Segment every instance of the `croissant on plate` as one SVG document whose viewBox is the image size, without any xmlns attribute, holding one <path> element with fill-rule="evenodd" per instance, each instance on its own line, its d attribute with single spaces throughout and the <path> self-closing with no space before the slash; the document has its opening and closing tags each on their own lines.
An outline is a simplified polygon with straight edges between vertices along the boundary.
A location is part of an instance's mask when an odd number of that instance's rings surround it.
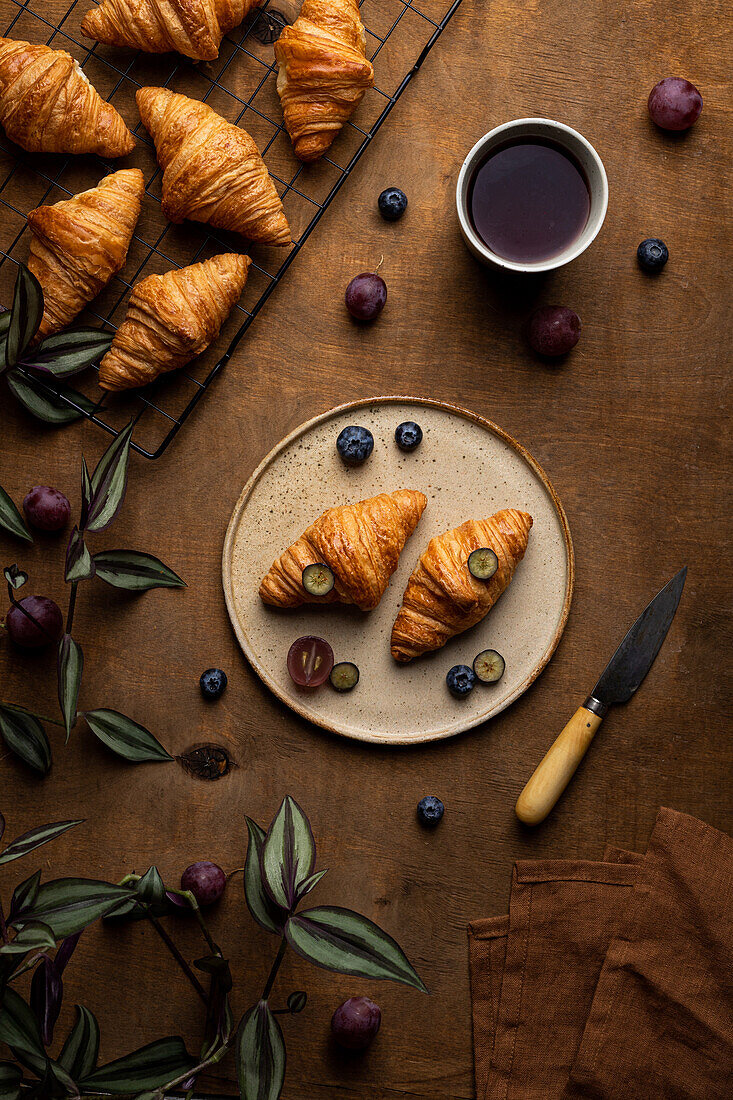
<svg viewBox="0 0 733 1100">
<path fill-rule="evenodd" d="M 304 0 L 299 16 L 292 25 L 285 28 L 275 44 L 275 54 L 279 69 L 277 88 L 281 101 L 286 127 L 293 143 L 295 154 L 302 161 L 315 161 L 324 154 L 374 82 L 374 68 L 365 57 L 365 31 L 360 19 L 358 0 Z"/>
<path fill-rule="evenodd" d="M 252 241 L 281 245 L 290 244 L 290 230 L 276 189 L 254 141 L 244 129 L 229 123 L 204 103 L 157 86 L 139 89 L 136 98 L 141 117 L 155 144 L 158 162 L 163 170 L 162 191 L 162 209 L 166 217 L 175 224 L 189 219 L 239 233 Z"/>
<path fill-rule="evenodd" d="M 223 36 L 242 22 L 249 13 L 262 0 L 148 0 L 103 0 L 98 7 L 87 12 L 80 27 L 85 36 L 109 45 L 139 49 L 148 53 L 162 53 L 174 51 L 197 60 L 212 60 L 217 57 Z"/>
<path fill-rule="evenodd" d="M 378 495 L 354 504 L 330 508 L 307 528 L 303 535 L 276 560 L 261 583 L 259 594 L 264 603 L 279 607 L 296 607 L 306 603 L 334 603 L 353 604 L 365 611 L 374 609 L 379 603 L 395 570 L 407 539 L 413 533 L 427 503 L 426 497 L 419 491 L 405 489 Z M 306 566 L 323 562 L 333 571 L 335 584 L 325 596 L 313 596 L 303 587 L 303 571 Z"/>
<path fill-rule="evenodd" d="M 27 219 L 32 234 L 28 267 L 41 285 L 44 296 L 44 311 L 39 332 L 41 338 L 65 328 L 124 265 L 128 249 L 140 213 L 145 184 L 140 169 L 125 169 L 109 175 L 97 186 L 53 205 L 44 205 L 29 212 Z"/>
<path fill-rule="evenodd" d="M 121 390 L 146 385 L 162 373 L 180 368 L 201 352 L 218 336 L 221 326 L 241 294 L 246 282 L 250 258 L 237 254 L 224 254 L 190 266 L 145 278 L 133 288 L 126 315 L 100 365 L 99 383 L 104 390 Z"/>
<path fill-rule="evenodd" d="M 440 648 L 452 637 L 468 629 L 483 619 L 510 583 L 517 565 L 524 556 L 532 523 L 532 516 L 514 509 L 504 509 L 485 520 L 471 520 L 432 539 L 423 553 L 407 584 L 402 605 L 393 627 L 391 642 L 391 654 L 398 662 L 406 662 L 424 653 Z M 469 571 L 467 560 L 473 550 L 489 547 L 497 556 L 498 568 L 489 580 L 478 580 Z"/>
<path fill-rule="evenodd" d="M 104 101 L 90 83 L 77 61 L 67 52 L 8 38 L 0 38 L 0 120 L 9 138 L 29 152 L 94 153 L 106 157 L 119 157 L 131 152 L 136 142 L 123 120 L 111 104 Z"/>
</svg>

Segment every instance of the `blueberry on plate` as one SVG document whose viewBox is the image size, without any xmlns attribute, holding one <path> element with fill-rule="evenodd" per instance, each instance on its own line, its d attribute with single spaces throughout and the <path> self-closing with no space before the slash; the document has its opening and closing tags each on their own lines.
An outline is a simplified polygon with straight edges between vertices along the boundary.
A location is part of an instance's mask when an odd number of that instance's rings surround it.
<svg viewBox="0 0 733 1100">
<path fill-rule="evenodd" d="M 336 445 L 338 453 L 344 463 L 349 466 L 357 466 L 362 464 L 368 459 L 372 452 L 374 444 L 374 437 L 368 429 L 360 426 L 347 426 L 339 434 Z"/>
<path fill-rule="evenodd" d="M 422 430 L 418 424 L 414 422 L 408 421 L 399 424 L 395 431 L 395 440 L 399 449 L 406 452 L 414 451 L 421 443 L 423 436 Z"/>
<path fill-rule="evenodd" d="M 643 241 L 638 245 L 637 254 L 638 262 L 642 269 L 650 273 L 659 273 L 666 264 L 669 258 L 668 248 L 661 239 L 650 238 Z"/>
<path fill-rule="evenodd" d="M 334 588 L 335 582 L 334 573 L 326 563 L 313 563 L 304 568 L 302 574 L 302 585 L 307 593 L 315 597 L 322 597 L 326 595 Z"/>
<path fill-rule="evenodd" d="M 488 580 L 495 574 L 498 568 L 498 559 L 496 554 L 492 549 L 485 547 L 475 549 L 469 556 L 467 562 L 469 571 L 474 578 L 481 580 Z"/>
<path fill-rule="evenodd" d="M 491 649 L 486 649 L 477 655 L 473 663 L 473 670 L 477 678 L 483 683 L 494 683 L 501 679 L 505 670 L 505 662 L 502 656 L 498 651 Z"/>
<path fill-rule="evenodd" d="M 451 668 L 446 676 L 446 682 L 451 694 L 458 698 L 464 698 L 473 690 L 476 680 L 476 676 L 472 668 L 466 665 L 456 665 Z"/>
<path fill-rule="evenodd" d="M 434 796 L 426 796 L 421 799 L 417 805 L 417 816 L 420 823 L 424 826 L 432 827 L 438 824 L 444 815 L 444 805 L 441 800 Z"/>
<path fill-rule="evenodd" d="M 390 187 L 381 192 L 378 199 L 378 205 L 379 211 L 383 218 L 388 221 L 395 221 L 402 217 L 407 208 L 408 203 L 407 196 L 400 188 Z"/>
<path fill-rule="evenodd" d="M 334 665 L 330 674 L 330 681 L 333 688 L 340 693 L 351 691 L 358 684 L 360 676 L 358 666 L 352 662 L 347 661 L 343 661 Z"/>
<path fill-rule="evenodd" d="M 216 668 L 211 668 L 204 671 L 200 678 L 200 686 L 202 694 L 206 700 L 217 700 L 222 694 L 227 685 L 227 676 L 223 670 Z"/>
</svg>

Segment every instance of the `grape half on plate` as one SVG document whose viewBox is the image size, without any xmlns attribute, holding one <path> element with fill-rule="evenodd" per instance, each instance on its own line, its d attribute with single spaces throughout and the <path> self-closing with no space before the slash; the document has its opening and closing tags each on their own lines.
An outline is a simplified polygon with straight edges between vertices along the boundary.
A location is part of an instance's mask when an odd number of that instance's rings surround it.
<svg viewBox="0 0 733 1100">
<path fill-rule="evenodd" d="M 334 665 L 330 674 L 330 682 L 334 689 L 339 692 L 344 692 L 351 691 L 359 682 L 360 674 L 357 665 L 352 662 L 347 661 L 343 661 Z"/>
<path fill-rule="evenodd" d="M 477 655 L 473 663 L 473 670 L 477 678 L 484 683 L 494 683 L 501 679 L 505 670 L 505 662 L 503 657 L 496 650 L 490 649 L 486 649 Z"/>
</svg>

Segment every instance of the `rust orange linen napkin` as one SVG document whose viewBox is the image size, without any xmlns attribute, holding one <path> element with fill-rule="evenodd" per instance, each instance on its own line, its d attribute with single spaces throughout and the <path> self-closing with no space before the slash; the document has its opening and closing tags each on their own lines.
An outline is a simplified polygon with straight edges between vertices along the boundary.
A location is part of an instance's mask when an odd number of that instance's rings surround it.
<svg viewBox="0 0 733 1100">
<path fill-rule="evenodd" d="M 733 1095 L 733 999 L 730 958 L 733 947 L 733 842 L 723 834 L 672 810 L 661 810 L 646 857 L 607 847 L 603 861 L 523 861 L 514 866 L 509 916 L 474 922 L 469 929 L 477 1100 L 622 1100 L 716 1100 Z M 687 1033 L 680 1025 L 690 1013 Z M 676 932 L 668 938 L 667 925 L 672 923 Z"/>
</svg>

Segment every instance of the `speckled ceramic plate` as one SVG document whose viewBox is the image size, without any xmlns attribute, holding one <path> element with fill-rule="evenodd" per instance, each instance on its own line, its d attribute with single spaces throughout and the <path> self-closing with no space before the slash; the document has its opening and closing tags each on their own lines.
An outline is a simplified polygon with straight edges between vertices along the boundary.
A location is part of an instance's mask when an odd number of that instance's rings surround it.
<svg viewBox="0 0 733 1100">
<path fill-rule="evenodd" d="M 389 744 L 410 744 L 448 737 L 487 721 L 520 696 L 545 667 L 560 639 L 569 611 L 573 585 L 573 549 L 565 513 L 542 468 L 520 445 L 494 424 L 465 410 L 428 399 L 389 396 L 340 406 L 302 425 L 277 445 L 256 469 L 239 498 L 227 531 L 223 556 L 223 581 L 228 611 L 242 649 L 258 675 L 282 701 L 310 721 L 347 737 Z M 400 488 L 420 489 L 429 502 L 378 608 L 369 614 L 336 604 L 283 611 L 263 605 L 258 596 L 259 583 L 275 559 L 327 508 Z M 442 649 L 402 666 L 389 655 L 391 630 L 408 578 L 430 538 L 470 518 L 487 516 L 507 506 L 529 511 L 534 521 L 528 549 L 505 593 L 481 624 L 453 639 Z M 351 693 L 338 694 L 327 684 L 312 693 L 296 688 L 287 673 L 286 656 L 292 641 L 303 634 L 319 634 L 331 643 L 337 660 L 356 661 L 362 677 Z M 487 646 L 501 651 L 507 663 L 504 677 L 497 685 L 478 685 L 466 699 L 456 701 L 446 689 L 445 674 L 454 663 L 471 664 L 475 655 Z M 349 423 L 369 427 L 376 439 L 373 454 L 364 466 L 352 469 L 344 467 L 335 450 L 337 434 Z M 404 420 L 416 420 L 425 432 L 421 446 L 411 455 L 399 451 L 394 442 L 394 428 Z"/>
</svg>

